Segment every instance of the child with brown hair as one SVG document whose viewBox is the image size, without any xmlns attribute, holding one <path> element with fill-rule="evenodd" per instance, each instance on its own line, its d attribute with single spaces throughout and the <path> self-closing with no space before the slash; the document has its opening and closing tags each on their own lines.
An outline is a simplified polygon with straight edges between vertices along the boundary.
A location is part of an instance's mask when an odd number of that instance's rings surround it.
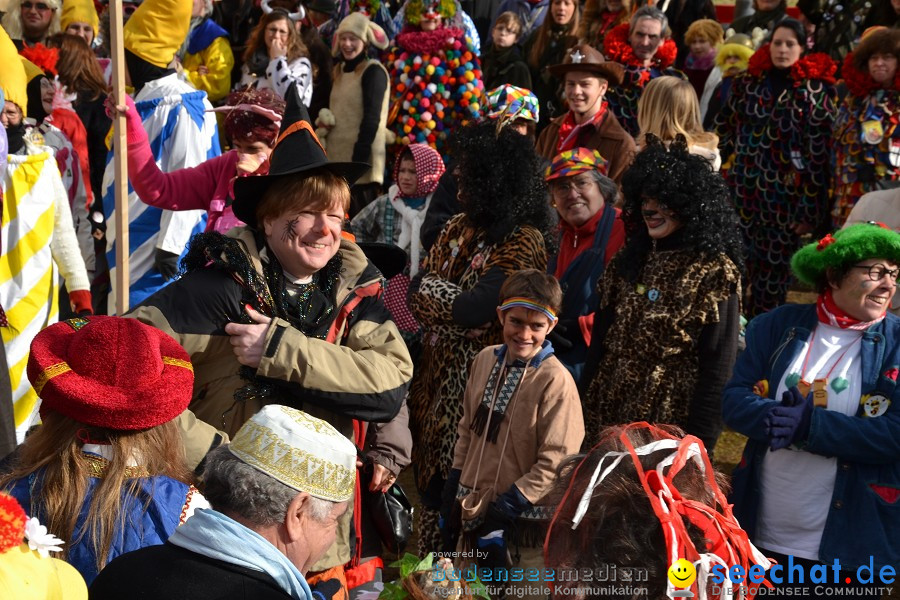
<svg viewBox="0 0 900 600">
<path fill-rule="evenodd" d="M 553 276 L 531 268 L 511 274 L 501 288 L 497 313 L 503 328 L 504 344 L 483 349 L 472 362 L 464 399 L 464 415 L 459 424 L 453 466 L 443 491 L 442 513 L 445 550 L 453 550 L 455 536 L 462 532 L 459 549 L 472 552 L 480 568 L 543 568 L 542 550 L 543 540 L 554 507 L 543 500 L 556 479 L 556 469 L 566 456 L 577 453 L 584 436 L 583 415 L 575 381 L 564 366 L 553 354 L 553 347 L 545 338 L 556 325 L 562 301 L 562 290 Z M 541 597 L 542 582 L 511 584 L 505 595 L 519 598 Z"/>
<path fill-rule="evenodd" d="M 531 90 L 532 82 L 530 71 L 521 54 L 519 45 L 524 27 L 523 20 L 514 12 L 508 11 L 499 15 L 492 29 L 492 44 L 482 57 L 483 79 L 486 91 L 504 84 L 509 84 Z"/>
</svg>

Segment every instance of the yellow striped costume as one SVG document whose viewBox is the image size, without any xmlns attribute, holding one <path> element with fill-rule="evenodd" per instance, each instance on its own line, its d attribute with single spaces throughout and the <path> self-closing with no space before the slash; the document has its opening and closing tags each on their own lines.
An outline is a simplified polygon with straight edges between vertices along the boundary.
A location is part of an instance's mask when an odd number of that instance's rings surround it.
<svg viewBox="0 0 900 600">
<path fill-rule="evenodd" d="M 36 421 L 38 399 L 29 382 L 25 371 L 30 343 L 38 332 L 58 319 L 58 266 L 71 290 L 88 289 L 87 275 L 78 248 L 66 193 L 51 148 L 27 143 L 27 155 L 9 155 L 7 167 L 2 179 L 3 200 L 0 236 L 0 303 L 8 320 L 8 326 L 0 327 L 6 351 L 12 389 L 17 439 L 21 442 L 27 429 Z"/>
</svg>

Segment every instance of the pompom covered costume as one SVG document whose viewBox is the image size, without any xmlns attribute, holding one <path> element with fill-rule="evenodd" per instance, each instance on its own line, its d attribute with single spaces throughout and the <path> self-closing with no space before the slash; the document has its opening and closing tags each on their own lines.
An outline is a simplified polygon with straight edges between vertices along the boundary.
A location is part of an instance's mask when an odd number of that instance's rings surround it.
<svg viewBox="0 0 900 600">
<path fill-rule="evenodd" d="M 748 298 L 745 303 L 746 314 L 754 316 L 784 304 L 790 279 L 789 259 L 800 243 L 796 225 L 819 226 L 825 218 L 828 188 L 829 151 L 834 117 L 833 89 L 835 65 L 826 55 L 817 53 L 801 58 L 788 70 L 776 69 L 772 63 L 768 43 L 753 54 L 747 73 L 734 79 L 730 96 L 716 119 L 716 132 L 719 136 L 726 180 L 734 193 L 747 251 Z"/>
<path fill-rule="evenodd" d="M 610 109 L 623 127 L 631 136 L 636 138 L 640 132 L 637 119 L 637 105 L 644 88 L 649 81 L 664 75 L 674 76 L 684 79 L 683 73 L 671 67 L 676 57 L 677 49 L 675 42 L 670 39 L 664 40 L 658 48 L 650 67 L 643 66 L 643 61 L 636 57 L 628 39 L 629 23 L 624 23 L 612 29 L 605 37 L 603 52 L 608 60 L 620 63 L 625 66 L 624 81 L 619 85 L 610 85 L 605 97 Z"/>
<path fill-rule="evenodd" d="M 443 154 L 450 129 L 481 117 L 484 91 L 480 61 L 469 39 L 465 37 L 463 30 L 453 26 L 443 26 L 433 31 L 423 31 L 408 25 L 395 39 L 396 46 L 389 51 L 384 61 L 389 67 L 391 90 L 388 127 L 396 136 L 396 144 L 390 152 L 395 153 L 402 147 L 413 143 L 425 143 Z"/>
<path fill-rule="evenodd" d="M 847 88 L 847 93 L 838 107 L 834 125 L 834 149 L 833 156 L 834 180 L 831 188 L 832 214 L 835 226 L 840 227 L 846 220 L 859 198 L 865 193 L 886 187 L 884 183 L 895 181 L 900 177 L 900 129 L 896 126 L 900 120 L 900 74 L 896 75 L 890 85 L 885 88 L 878 85 L 868 72 L 861 72 L 853 64 L 853 53 L 845 58 L 841 72 Z"/>
</svg>

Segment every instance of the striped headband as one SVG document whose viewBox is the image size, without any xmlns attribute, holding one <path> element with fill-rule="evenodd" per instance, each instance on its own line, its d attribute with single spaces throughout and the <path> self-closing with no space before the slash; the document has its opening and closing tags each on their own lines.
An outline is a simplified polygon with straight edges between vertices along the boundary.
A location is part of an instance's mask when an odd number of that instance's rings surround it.
<svg viewBox="0 0 900 600">
<path fill-rule="evenodd" d="M 551 321 L 555 322 L 557 318 L 555 311 L 551 308 L 545 305 L 536 302 L 527 298 L 521 297 L 511 297 L 504 301 L 499 307 L 502 312 L 516 307 L 520 307 L 540 312 L 546 315 Z"/>
</svg>

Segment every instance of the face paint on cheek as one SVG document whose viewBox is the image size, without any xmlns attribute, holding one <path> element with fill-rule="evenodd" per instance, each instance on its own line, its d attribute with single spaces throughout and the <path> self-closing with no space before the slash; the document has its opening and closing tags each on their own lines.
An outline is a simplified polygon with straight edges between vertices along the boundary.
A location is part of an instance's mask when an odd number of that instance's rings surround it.
<svg viewBox="0 0 900 600">
<path fill-rule="evenodd" d="M 860 283 L 860 287 L 862 290 L 867 292 L 875 288 L 878 282 L 873 281 L 869 280 L 865 280 Z"/>
<path fill-rule="evenodd" d="M 294 218 L 287 222 L 283 231 L 281 238 L 282 242 L 293 241 L 297 235 L 294 229 L 298 221 L 298 217 L 294 217 Z"/>
</svg>

